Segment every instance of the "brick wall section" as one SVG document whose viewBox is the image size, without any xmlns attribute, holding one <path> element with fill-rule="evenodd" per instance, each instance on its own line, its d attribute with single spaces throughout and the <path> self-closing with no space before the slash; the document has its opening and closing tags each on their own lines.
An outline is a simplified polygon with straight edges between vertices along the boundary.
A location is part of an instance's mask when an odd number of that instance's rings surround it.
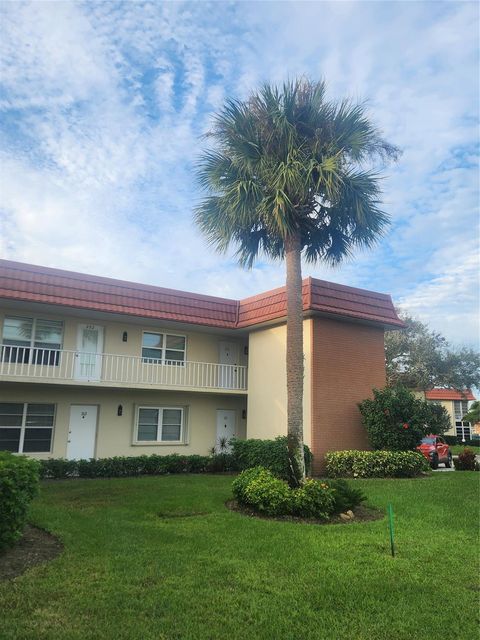
<svg viewBox="0 0 480 640">
<path fill-rule="evenodd" d="M 324 454 L 329 450 L 366 449 L 368 445 L 357 403 L 372 395 L 372 388 L 385 386 L 384 332 L 382 328 L 323 318 L 314 318 L 312 349 L 312 429 L 311 438 L 314 457 L 314 472 L 318 474 L 324 470 Z"/>
</svg>

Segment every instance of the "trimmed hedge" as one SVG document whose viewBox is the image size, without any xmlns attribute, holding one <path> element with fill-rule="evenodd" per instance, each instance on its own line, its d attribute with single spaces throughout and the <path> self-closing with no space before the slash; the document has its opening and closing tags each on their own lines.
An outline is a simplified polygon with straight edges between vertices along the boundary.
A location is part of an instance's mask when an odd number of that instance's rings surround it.
<svg viewBox="0 0 480 640">
<path fill-rule="evenodd" d="M 266 440 L 252 439 L 240 440 L 236 439 L 232 440 L 232 454 L 234 458 L 238 469 L 242 470 L 259 466 L 263 467 L 269 470 L 277 477 L 288 481 L 290 478 L 290 467 L 288 455 L 287 436 L 280 436 L 272 440 Z M 304 444 L 305 463 L 307 476 L 310 472 L 313 457 L 309 448 Z"/>
<path fill-rule="evenodd" d="M 480 434 L 475 438 L 467 439 L 464 443 L 461 438 L 457 436 L 453 436 L 445 435 L 444 438 L 448 445 L 459 445 L 469 447 L 480 447 Z"/>
<path fill-rule="evenodd" d="M 327 477 L 357 477 L 361 478 L 378 477 L 414 477 L 429 471 L 429 463 L 421 453 L 410 451 L 365 451 L 352 450 L 348 451 L 340 451 L 327 453 L 325 457 Z"/>
<path fill-rule="evenodd" d="M 41 477 L 45 479 L 56 479 L 78 477 L 89 478 L 112 477 L 124 477 L 144 475 L 157 475 L 177 473 L 210 473 L 236 471 L 259 466 L 269 469 L 279 478 L 289 479 L 289 466 L 287 442 L 286 437 L 280 437 L 274 440 L 232 440 L 232 453 L 221 453 L 208 456 L 170 454 L 172 455 L 151 455 L 116 457 L 84 460 L 49 459 L 40 461 L 41 467 Z M 311 466 L 312 456 L 310 450 L 305 445 L 305 457 L 307 469 Z"/>
<path fill-rule="evenodd" d="M 232 456 L 228 454 L 219 454 L 211 456 L 190 455 L 186 456 L 175 454 L 162 456 L 154 454 L 140 456 L 74 460 L 58 459 L 40 460 L 41 469 L 40 473 L 43 479 L 56 479 L 78 477 L 82 478 L 121 477 L 127 477 L 143 475 L 157 475 L 181 473 L 196 473 L 232 471 L 236 469 L 235 462 Z"/>
<path fill-rule="evenodd" d="M 12 545 L 21 537 L 26 521 L 30 503 L 37 493 L 39 484 L 39 466 L 38 462 L 23 456 L 16 456 L 7 452 L 0 452 L 0 551 Z"/>
</svg>

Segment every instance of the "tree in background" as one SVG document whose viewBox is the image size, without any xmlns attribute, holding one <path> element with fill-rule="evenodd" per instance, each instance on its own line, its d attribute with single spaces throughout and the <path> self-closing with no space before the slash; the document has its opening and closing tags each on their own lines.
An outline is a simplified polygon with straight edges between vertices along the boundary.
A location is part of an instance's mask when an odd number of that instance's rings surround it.
<svg viewBox="0 0 480 640">
<path fill-rule="evenodd" d="M 326 100 L 324 83 L 300 79 L 280 87 L 265 85 L 245 101 L 230 100 L 216 116 L 209 136 L 215 147 L 204 152 L 198 167 L 198 177 L 207 195 L 194 214 L 197 224 L 215 248 L 223 253 L 232 244 L 237 247 L 237 255 L 242 265 L 251 267 L 259 255 L 284 260 L 286 265 L 287 321 L 286 359 L 288 444 L 293 486 L 301 484 L 305 476 L 303 441 L 303 315 L 301 259 L 337 264 L 355 249 L 373 245 L 388 224 L 388 216 L 379 208 L 381 175 L 373 169 L 372 162 L 397 157 L 398 150 L 384 140 L 367 115 L 364 106 L 346 101 L 334 102 Z"/>
<path fill-rule="evenodd" d="M 425 390 L 435 387 L 446 387 L 461 390 L 479 386 L 480 378 L 480 354 L 473 349 L 464 347 L 460 348 L 453 348 L 441 334 L 430 329 L 427 325 L 403 312 L 396 310 L 407 327 L 402 331 L 392 331 L 385 334 L 386 367 L 388 384 L 393 385 L 400 383 L 406 387 Z"/>
</svg>

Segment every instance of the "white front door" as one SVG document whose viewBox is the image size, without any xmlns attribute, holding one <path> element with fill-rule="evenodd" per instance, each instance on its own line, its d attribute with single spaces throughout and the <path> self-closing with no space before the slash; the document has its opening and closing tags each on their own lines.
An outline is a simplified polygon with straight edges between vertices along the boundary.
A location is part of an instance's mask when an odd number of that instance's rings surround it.
<svg viewBox="0 0 480 640">
<path fill-rule="evenodd" d="M 91 380 L 93 381 L 100 380 L 101 375 L 103 344 L 103 326 L 88 324 L 78 324 L 77 343 L 77 348 L 75 374 L 75 378 L 79 380 Z"/>
<path fill-rule="evenodd" d="M 237 367 L 239 354 L 237 343 L 225 342 L 219 342 L 219 361 L 220 365 L 219 370 L 219 387 L 226 388 L 238 388 L 238 371 Z"/>
<path fill-rule="evenodd" d="M 233 410 L 225 410 L 221 409 L 217 411 L 217 434 L 215 447 L 217 452 L 221 452 L 230 451 L 230 440 L 235 437 L 236 421 L 236 412 Z"/>
<path fill-rule="evenodd" d="M 94 405 L 71 405 L 70 412 L 70 418 L 67 445 L 67 459 L 88 459 L 94 457 L 98 407 Z"/>
</svg>

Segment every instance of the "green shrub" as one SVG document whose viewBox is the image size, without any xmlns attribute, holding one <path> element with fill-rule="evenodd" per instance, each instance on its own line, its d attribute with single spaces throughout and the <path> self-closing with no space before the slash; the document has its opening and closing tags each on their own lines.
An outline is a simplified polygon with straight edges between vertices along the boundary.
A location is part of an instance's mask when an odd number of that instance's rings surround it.
<svg viewBox="0 0 480 640">
<path fill-rule="evenodd" d="M 237 470 L 237 466 L 235 458 L 233 454 L 225 453 L 214 453 L 209 457 L 206 469 L 209 472 L 226 472 L 233 471 Z"/>
<path fill-rule="evenodd" d="M 142 475 L 159 475 L 171 473 L 202 473 L 208 471 L 212 472 L 225 469 L 217 469 L 212 462 L 214 456 L 202 456 L 198 455 L 182 456 L 178 454 L 173 454 L 162 456 L 154 454 L 152 455 L 115 457 L 107 458 L 74 460 L 52 459 L 40 460 L 41 478 L 52 479 L 76 477 L 88 478 L 115 477 L 128 477 Z M 226 458 L 221 464 L 226 465 Z"/>
<path fill-rule="evenodd" d="M 42 478 L 53 479 L 77 477 L 86 478 L 119 477 L 184 473 L 223 472 L 242 470 L 260 465 L 271 470 L 275 475 L 284 479 L 289 478 L 289 463 L 286 437 L 280 437 L 275 440 L 234 440 L 232 453 L 222 452 L 208 456 L 171 454 L 167 455 L 151 455 L 115 457 L 83 460 L 50 459 L 40 461 Z M 307 468 L 311 465 L 312 456 L 309 449 L 305 446 L 305 456 Z"/>
<path fill-rule="evenodd" d="M 327 519 L 333 513 L 335 504 L 334 490 L 326 483 L 317 480 L 309 479 L 300 487 L 292 490 L 292 508 L 291 513 L 296 516 L 311 518 L 316 518 Z"/>
<path fill-rule="evenodd" d="M 39 465 L 36 461 L 23 456 L 16 456 L 7 452 L 0 452 L 0 551 L 14 544 L 17 539 L 21 536 L 26 522 L 29 506 L 31 501 L 38 491 L 39 479 Z"/>
<path fill-rule="evenodd" d="M 306 481 L 302 487 L 291 489 L 286 481 L 276 478 L 272 472 L 262 467 L 258 466 L 244 471 L 232 482 L 232 488 L 234 495 L 239 503 L 248 506 L 261 513 L 272 516 L 291 515 L 299 517 L 327 519 L 335 510 L 335 491 L 328 483 L 310 479 Z"/>
<path fill-rule="evenodd" d="M 235 439 L 231 441 L 233 456 L 235 459 L 238 470 L 242 470 L 258 466 L 261 466 L 271 471 L 274 475 L 287 481 L 290 481 L 290 466 L 289 462 L 287 440 L 286 436 L 280 436 L 273 440 L 265 440 L 251 439 L 243 440 Z M 310 471 L 313 457 L 309 449 L 305 444 L 304 449 L 307 475 Z"/>
<path fill-rule="evenodd" d="M 470 439 L 466 439 L 464 443 L 461 436 L 453 436 L 445 435 L 443 436 L 448 445 L 459 445 L 467 447 L 480 447 L 480 435 L 476 434 L 472 434 L 472 436 Z"/>
<path fill-rule="evenodd" d="M 429 471 L 429 463 L 421 453 L 412 451 L 354 451 L 341 451 L 327 453 L 325 457 L 326 465 L 326 472 L 329 477 L 357 477 L 361 478 L 376 477 L 414 477 Z"/>
<path fill-rule="evenodd" d="M 262 475 L 265 470 L 264 468 L 259 466 L 247 469 L 241 472 L 234 480 L 232 484 L 232 490 L 235 497 L 240 503 L 246 504 L 246 489 L 249 483 L 254 479 Z"/>
<path fill-rule="evenodd" d="M 328 484 L 333 491 L 334 505 L 333 512 L 337 514 L 352 510 L 367 499 L 361 489 L 353 486 L 343 479 L 338 479 L 334 480 L 329 480 Z"/>
<path fill-rule="evenodd" d="M 395 386 L 382 389 L 374 389 L 374 398 L 365 400 L 359 405 L 362 416 L 362 421 L 366 429 L 370 445 L 374 450 L 406 451 L 413 450 L 418 446 L 424 436 L 432 433 L 441 435 L 450 428 L 450 422 L 448 414 L 444 408 L 438 405 L 416 398 L 413 393 L 401 386 Z"/>
<path fill-rule="evenodd" d="M 39 461 L 41 478 L 54 479 L 73 477 L 77 474 L 77 466 L 76 461 L 58 458 L 60 459 L 48 459 Z"/>
<path fill-rule="evenodd" d="M 465 448 L 463 452 L 459 454 L 458 458 L 454 458 L 454 465 L 456 470 L 461 471 L 479 471 L 479 466 L 476 460 L 475 452 L 468 448 Z"/>
<path fill-rule="evenodd" d="M 245 498 L 245 503 L 255 508 L 258 512 L 273 516 L 285 515 L 291 512 L 291 491 L 286 481 L 277 478 L 268 470 L 263 468 L 262 472 L 253 477 L 247 485 L 244 492 Z"/>
<path fill-rule="evenodd" d="M 191 455 L 186 457 L 186 462 L 184 468 L 186 473 L 202 473 L 208 470 L 209 472 L 208 464 L 209 466 L 210 459 L 205 456 L 195 455 Z"/>
</svg>

